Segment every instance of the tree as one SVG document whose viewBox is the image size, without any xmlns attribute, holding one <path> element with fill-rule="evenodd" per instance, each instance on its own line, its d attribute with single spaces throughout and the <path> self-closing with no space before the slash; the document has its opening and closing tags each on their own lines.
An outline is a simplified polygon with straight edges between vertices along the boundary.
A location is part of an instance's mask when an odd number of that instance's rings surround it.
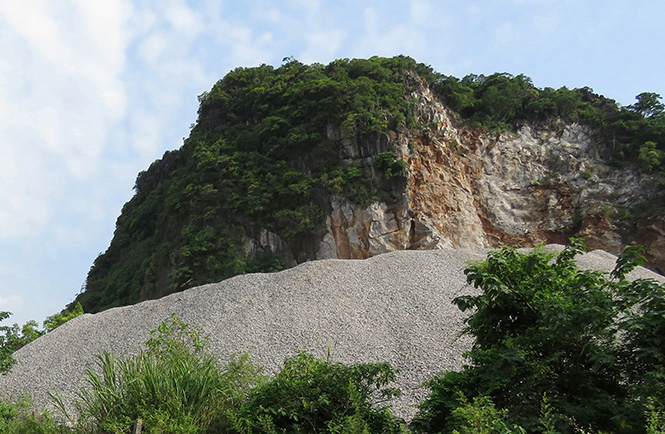
<svg viewBox="0 0 665 434">
<path fill-rule="evenodd" d="M 8 343 L 7 331 L 9 331 L 9 327 L 5 326 L 1 326 L 0 331 L 3 333 L 0 337 L 0 374 L 4 374 L 10 371 L 11 368 L 15 361 L 12 357 L 13 349 Z M 11 312 L 2 311 L 0 314 L 0 321 L 3 321 L 11 316 Z"/>
<path fill-rule="evenodd" d="M 38 322 L 31 320 L 26 322 L 22 327 L 15 323 L 10 326 L 0 326 L 0 373 L 6 373 L 10 371 L 15 361 L 11 354 L 44 334 L 46 332 L 38 329 Z M 12 314 L 9 312 L 0 312 L 0 321 L 8 318 Z"/>
<path fill-rule="evenodd" d="M 665 401 L 665 348 L 661 343 L 665 330 L 665 286 L 650 280 L 626 281 L 626 276 L 636 265 L 643 264 L 642 249 L 632 246 L 627 248 L 610 276 L 598 271 L 579 270 L 574 258 L 586 248 L 581 240 L 571 239 L 571 243 L 558 255 L 538 249 L 524 255 L 511 247 L 488 253 L 487 260 L 470 265 L 465 271 L 468 282 L 483 292 L 479 295 L 461 296 L 453 301 L 461 310 L 472 312 L 466 320 L 465 333 L 476 338 L 472 350 L 467 354 L 468 364 L 462 371 L 443 373 L 428 384 L 432 391 L 421 407 L 417 420 L 431 432 L 450 430 L 455 410 L 464 404 L 460 397 L 475 398 L 487 395 L 497 407 L 506 410 L 509 420 L 531 432 L 542 432 L 541 409 L 545 395 L 549 406 L 549 422 L 560 432 L 573 432 L 573 424 L 585 430 L 616 432 L 641 432 L 645 425 L 644 413 L 649 398 L 655 399 L 661 407 Z"/>
<path fill-rule="evenodd" d="M 647 118 L 652 118 L 662 114 L 665 112 L 665 105 L 659 101 L 663 99 L 659 94 L 652 92 L 643 92 L 636 96 L 638 102 L 628 107 Z"/>
</svg>

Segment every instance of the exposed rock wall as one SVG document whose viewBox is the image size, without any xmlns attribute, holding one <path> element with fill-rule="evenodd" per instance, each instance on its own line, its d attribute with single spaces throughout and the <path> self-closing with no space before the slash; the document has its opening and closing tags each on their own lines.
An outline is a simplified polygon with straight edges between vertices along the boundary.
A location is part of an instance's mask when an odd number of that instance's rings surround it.
<svg viewBox="0 0 665 434">
<path fill-rule="evenodd" d="M 331 127 L 328 132 L 329 138 L 343 141 L 343 158 L 367 160 L 388 149 L 408 163 L 405 187 L 396 203 L 376 203 L 362 208 L 344 198 L 332 197 L 324 234 L 316 258 L 365 258 L 390 251 L 412 249 L 463 248 L 491 247 L 503 244 L 527 247 L 542 243 L 565 243 L 570 236 L 584 237 L 589 247 L 618 254 L 625 245 L 636 242 L 646 246 L 650 268 L 665 271 L 665 221 L 656 219 L 642 221 L 622 218 L 639 204 L 663 199 L 652 178 L 629 169 L 610 168 L 596 147 L 588 130 L 582 125 L 559 124 L 544 126 L 526 125 L 515 133 L 494 134 L 461 126 L 443 104 L 439 102 L 423 82 L 414 77 L 411 84 L 415 119 L 424 128 L 376 138 L 376 143 L 357 144 L 341 137 L 339 130 Z"/>
</svg>

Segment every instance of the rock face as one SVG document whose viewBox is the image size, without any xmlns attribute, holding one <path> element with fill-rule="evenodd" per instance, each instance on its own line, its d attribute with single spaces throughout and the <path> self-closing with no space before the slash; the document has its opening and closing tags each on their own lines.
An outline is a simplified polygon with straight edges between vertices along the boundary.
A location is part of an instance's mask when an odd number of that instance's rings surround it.
<svg viewBox="0 0 665 434">
<path fill-rule="evenodd" d="M 341 141 L 345 159 L 367 159 L 389 149 L 407 163 L 405 186 L 395 204 L 381 202 L 362 207 L 340 197 L 331 197 L 324 235 L 320 240 L 316 258 L 365 258 L 395 250 L 492 247 L 503 244 L 526 247 L 544 243 L 565 243 L 570 236 L 584 237 L 589 247 L 617 254 L 628 244 L 639 243 L 646 247 L 650 269 L 665 272 L 665 220 L 625 219 L 633 210 L 655 201 L 663 201 L 663 193 L 659 191 L 653 178 L 630 169 L 611 168 L 599 153 L 588 130 L 582 125 L 557 124 L 546 126 L 526 125 L 515 133 L 494 134 L 461 126 L 418 77 L 412 77 L 411 84 L 416 122 L 425 126 L 420 132 L 405 132 L 383 137 L 375 143 L 356 144 L 341 137 L 335 128 L 329 128 L 328 138 Z"/>
</svg>

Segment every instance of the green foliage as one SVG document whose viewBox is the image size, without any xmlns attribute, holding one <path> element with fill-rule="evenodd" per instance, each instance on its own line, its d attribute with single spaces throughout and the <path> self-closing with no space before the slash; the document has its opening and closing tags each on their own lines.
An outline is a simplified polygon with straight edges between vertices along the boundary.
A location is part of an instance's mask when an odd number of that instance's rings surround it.
<svg viewBox="0 0 665 434">
<path fill-rule="evenodd" d="M 406 76 L 419 71 L 426 75 L 429 69 L 406 57 L 341 60 L 325 65 L 306 65 L 291 59 L 278 68 L 266 65 L 254 68 L 236 68 L 201 96 L 197 122 L 181 149 L 168 152 L 137 177 L 134 197 L 124 206 L 109 249 L 97 258 L 89 273 L 85 291 L 76 298 L 87 312 L 96 312 L 110 307 L 128 304 L 244 273 L 280 269 L 284 266 L 283 254 L 298 255 L 300 244 L 319 234 L 324 222 L 323 206 L 326 194 L 342 194 L 359 203 L 369 203 L 378 199 L 392 201 L 390 179 L 400 175 L 404 162 L 391 162 L 385 173 L 385 179 L 373 179 L 373 168 L 365 162 L 371 153 L 354 160 L 341 157 L 341 142 L 354 143 L 362 150 L 365 142 L 379 140 L 390 132 L 405 128 L 413 119 L 406 89 Z M 267 230 L 289 243 L 292 252 L 273 252 L 266 248 L 255 257 L 247 258 L 243 244 L 248 237 L 259 238 L 260 230 Z"/>
<path fill-rule="evenodd" d="M 302 353 L 297 356 L 287 359 L 282 370 L 272 379 L 257 389 L 249 401 L 242 409 L 243 419 L 238 425 L 241 432 L 292 433 L 326 433 L 357 432 L 386 433 L 401 432 L 401 422 L 394 417 L 384 403 L 399 394 L 398 390 L 384 387 L 395 379 L 395 373 L 388 363 L 345 365 L 318 358 L 306 353 Z"/>
<path fill-rule="evenodd" d="M 408 164 L 402 159 L 397 160 L 395 157 L 393 152 L 385 152 L 378 155 L 375 160 L 374 165 L 375 168 L 383 172 L 384 176 L 389 180 L 393 179 L 402 175 Z"/>
<path fill-rule="evenodd" d="M 46 331 L 39 330 L 37 322 L 31 320 L 26 322 L 22 327 L 15 323 L 10 326 L 0 326 L 0 373 L 4 374 L 10 371 L 15 361 L 11 354 L 44 334 Z M 0 321 L 7 319 L 12 314 L 9 312 L 0 312 Z"/>
<path fill-rule="evenodd" d="M 663 98 L 658 94 L 651 92 L 643 92 L 636 96 L 638 102 L 628 107 L 644 117 L 651 118 L 663 115 L 665 112 L 665 106 L 659 101 Z"/>
<path fill-rule="evenodd" d="M 590 88 L 570 89 L 536 88 L 527 76 L 496 73 L 488 76 L 470 74 L 461 79 L 439 75 L 430 78 L 431 86 L 449 107 L 473 125 L 495 130 L 511 130 L 527 123 L 550 123 L 559 119 L 569 122 L 583 123 L 592 129 L 599 143 L 607 148 L 607 153 L 611 155 L 615 164 L 636 163 L 644 172 L 662 171 L 664 167 L 665 137 L 665 111 L 659 94 L 645 91 L 636 97 L 637 104 L 621 108 L 615 101 L 593 93 Z"/>
<path fill-rule="evenodd" d="M 665 434 L 665 406 L 658 407 L 654 400 L 650 399 L 646 406 L 646 420 L 647 418 L 646 434 Z"/>
<path fill-rule="evenodd" d="M 127 433 L 138 419 L 142 420 L 145 431 L 152 434 L 237 433 L 312 433 L 380 433 L 402 432 L 403 423 L 391 414 L 386 402 L 399 394 L 398 390 L 385 387 L 395 379 L 395 372 L 387 363 L 346 365 L 316 358 L 306 353 L 287 359 L 282 370 L 270 380 L 266 380 L 245 356 L 235 357 L 223 367 L 206 351 L 207 343 L 196 328 L 182 322 L 173 315 L 152 331 L 145 349 L 139 355 L 120 360 L 108 352 L 98 356 L 97 366 L 88 368 L 86 377 L 87 387 L 81 389 L 76 404 L 76 417 L 68 413 L 61 397 L 52 394 L 57 406 L 78 432 L 94 434 Z"/>
<path fill-rule="evenodd" d="M 7 333 L 8 333 L 8 326 L 1 326 L 0 331 L 3 333 L 0 337 L 0 373 L 3 374 L 9 372 L 12 366 L 15 362 L 12 356 L 14 350 L 13 346 L 9 345 Z M 0 311 L 0 321 L 7 319 L 11 314 L 10 312 Z"/>
<path fill-rule="evenodd" d="M 48 412 L 41 411 L 39 412 L 33 410 L 29 400 L 23 399 L 15 403 L 5 403 L 0 400 L 0 434 L 60 434 L 73 433 L 74 431 L 67 426 L 57 423 Z"/>
<path fill-rule="evenodd" d="M 418 127 L 414 119 L 410 89 L 415 74 L 427 82 L 437 95 L 471 125 L 502 131 L 514 129 L 526 123 L 559 124 L 559 120 L 586 124 L 615 165 L 636 164 L 641 170 L 661 178 L 665 164 L 665 117 L 659 95 L 647 92 L 638 95 L 636 105 L 621 108 L 614 101 L 595 94 L 591 89 L 537 88 L 527 76 L 506 74 L 468 75 L 461 79 L 442 75 L 406 56 L 390 58 L 340 59 L 325 65 L 305 65 L 291 58 L 278 68 L 267 65 L 233 70 L 199 97 L 198 119 L 180 150 L 170 151 L 137 176 L 134 197 L 123 207 L 110 248 L 96 259 L 88 275 L 85 291 L 77 297 L 86 312 L 92 313 L 250 272 L 274 271 L 283 268 L 287 258 L 304 256 L 303 248 L 321 236 L 329 195 L 340 195 L 364 206 L 378 200 L 395 202 L 406 163 L 396 157 L 387 137 Z M 248 249 L 247 239 L 260 239 L 266 230 L 283 241 L 278 250 L 266 246 Z M 355 157 L 347 156 L 349 143 L 356 148 Z"/>
<path fill-rule="evenodd" d="M 652 172 L 656 168 L 660 167 L 663 161 L 665 161 L 665 153 L 661 150 L 657 149 L 657 143 L 650 141 L 646 141 L 639 149 L 637 160 L 641 168 L 646 172 Z"/>
<path fill-rule="evenodd" d="M 84 313 L 83 308 L 81 304 L 77 302 L 68 308 L 57 314 L 49 316 L 45 319 L 43 323 L 44 331 L 47 332 L 53 331 L 56 328 L 68 321 Z"/>
<path fill-rule="evenodd" d="M 138 355 L 121 361 L 108 352 L 98 356 L 97 366 L 88 368 L 86 381 L 88 386 L 80 390 L 79 399 L 76 403 L 77 419 L 68 414 L 61 397 L 53 395 L 58 407 L 80 432 L 98 434 L 128 432 L 137 419 L 142 419 L 147 432 L 154 433 L 175 434 L 217 432 L 221 425 L 230 426 L 236 408 L 245 401 L 252 388 L 261 382 L 262 378 L 247 356 L 235 357 L 223 368 L 215 358 L 205 351 L 205 342 L 196 329 L 179 321 L 173 316 L 151 333 L 151 337 L 146 343 L 146 349 Z M 213 424 L 218 428 L 212 429 Z"/>
<path fill-rule="evenodd" d="M 462 396 L 460 400 L 461 406 L 454 409 L 451 415 L 453 420 L 452 423 L 456 428 L 452 430 L 452 434 L 501 434 L 524 433 L 524 429 L 516 426 L 509 427 L 503 419 L 508 410 L 500 410 L 496 409 L 491 399 L 485 396 L 475 397 L 471 403 Z"/>
<path fill-rule="evenodd" d="M 465 332 L 475 337 L 473 349 L 467 354 L 469 364 L 462 371 L 442 374 L 427 384 L 433 390 L 419 411 L 420 424 L 437 433 L 449 427 L 455 410 L 463 405 L 457 397 L 460 392 L 469 397 L 489 396 L 498 407 L 508 411 L 509 420 L 531 432 L 543 431 L 541 397 L 547 396 L 549 431 L 572 432 L 573 423 L 585 430 L 600 430 L 616 432 L 640 432 L 645 425 L 644 410 L 649 396 L 664 403 L 665 377 L 665 350 L 662 345 L 662 337 L 665 333 L 665 286 L 650 280 L 627 281 L 624 277 L 643 259 L 639 248 L 630 247 L 619 259 L 616 267 L 609 277 L 600 272 L 579 270 L 574 259 L 585 247 L 581 241 L 572 239 L 570 245 L 557 255 L 536 249 L 527 255 L 510 248 L 490 252 L 486 261 L 473 264 L 464 271 L 469 283 L 482 290 L 480 295 L 458 297 L 454 301 L 461 310 L 473 312 L 467 319 Z"/>
</svg>

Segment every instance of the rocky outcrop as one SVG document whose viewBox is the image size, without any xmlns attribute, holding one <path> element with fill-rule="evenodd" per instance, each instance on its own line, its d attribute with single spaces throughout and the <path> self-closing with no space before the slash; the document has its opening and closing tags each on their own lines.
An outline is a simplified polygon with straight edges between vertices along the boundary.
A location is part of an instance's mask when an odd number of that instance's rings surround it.
<svg viewBox="0 0 665 434">
<path fill-rule="evenodd" d="M 609 166 L 596 146 L 589 131 L 582 125 L 560 123 L 546 126 L 526 125 L 517 131 L 497 134 L 462 126 L 421 80 L 412 76 L 411 83 L 415 119 L 422 128 L 377 138 L 375 143 L 357 143 L 343 137 L 335 127 L 328 128 L 329 139 L 342 141 L 342 158 L 370 160 L 381 152 L 391 150 L 407 163 L 405 186 L 394 203 L 379 202 L 366 206 L 359 206 L 342 197 L 331 197 L 325 229 L 316 258 L 365 258 L 394 250 L 491 247 L 503 244 L 528 247 L 543 243 L 565 243 L 570 236 L 585 238 L 589 247 L 618 254 L 626 244 L 637 243 L 645 246 L 650 267 L 662 273 L 665 268 L 665 221 L 657 219 L 640 220 L 630 215 L 637 207 L 663 200 L 663 193 L 656 187 L 655 179 L 629 168 L 619 169 Z"/>
</svg>

